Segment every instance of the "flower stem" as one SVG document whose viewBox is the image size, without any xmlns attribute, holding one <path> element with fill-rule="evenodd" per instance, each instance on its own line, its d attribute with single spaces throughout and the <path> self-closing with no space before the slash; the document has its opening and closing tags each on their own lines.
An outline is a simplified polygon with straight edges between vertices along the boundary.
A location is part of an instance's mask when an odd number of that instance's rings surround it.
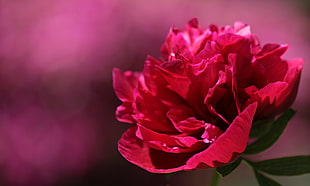
<svg viewBox="0 0 310 186">
<path fill-rule="evenodd" d="M 170 181 L 171 176 L 172 178 L 173 173 L 169 173 L 164 175 L 165 177 L 165 186 L 171 186 Z"/>
<path fill-rule="evenodd" d="M 211 186 L 218 186 L 220 182 L 221 178 L 221 176 L 217 171 L 215 168 L 214 170 L 211 182 Z"/>
</svg>

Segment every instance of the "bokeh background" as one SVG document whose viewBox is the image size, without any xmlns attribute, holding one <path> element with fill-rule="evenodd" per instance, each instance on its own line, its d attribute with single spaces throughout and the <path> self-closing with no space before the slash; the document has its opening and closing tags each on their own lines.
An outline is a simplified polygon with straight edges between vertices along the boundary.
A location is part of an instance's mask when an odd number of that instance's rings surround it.
<svg viewBox="0 0 310 186">
<path fill-rule="evenodd" d="M 128 70 L 141 71 L 147 54 L 157 57 L 161 55 L 159 50 L 171 26 L 182 28 L 191 17 L 198 17 L 202 29 L 213 23 L 222 26 L 231 25 L 237 20 L 250 24 L 253 32 L 259 37 L 262 44 L 269 42 L 291 45 L 284 58 L 304 57 L 305 63 L 298 96 L 293 106 L 298 112 L 285 131 L 276 145 L 262 154 L 252 157 L 253 161 L 286 156 L 310 154 L 309 138 L 310 134 L 310 99 L 308 94 L 310 78 L 310 33 L 310 3 L 306 0 L 125 0 L 25 0 L 0 0 L 0 185 L 17 186 L 41 186 L 90 186 L 94 185 L 129 186 L 165 186 L 167 182 L 164 175 L 151 174 L 131 164 L 121 157 L 117 150 L 117 141 L 129 125 L 115 121 L 114 113 L 116 106 L 120 104 L 113 91 L 111 73 L 112 68 L 116 67 Z M 212 171 L 208 170 L 175 173 L 168 179 L 171 186 L 204 186 L 209 184 Z M 242 164 L 236 171 L 222 180 L 220 186 L 258 185 L 251 170 Z M 305 186 L 310 184 L 310 175 L 289 177 L 271 177 L 285 186 Z"/>
</svg>

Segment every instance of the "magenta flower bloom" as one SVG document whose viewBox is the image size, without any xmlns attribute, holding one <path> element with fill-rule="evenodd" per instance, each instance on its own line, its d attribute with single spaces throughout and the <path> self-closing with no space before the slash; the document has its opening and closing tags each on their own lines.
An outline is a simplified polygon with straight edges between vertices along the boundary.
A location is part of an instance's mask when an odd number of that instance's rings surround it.
<svg viewBox="0 0 310 186">
<path fill-rule="evenodd" d="M 295 98 L 303 62 L 301 58 L 288 61 L 281 59 L 282 54 L 287 50 L 287 45 L 268 44 L 261 47 L 255 36 L 251 34 L 249 26 L 237 21 L 234 26 L 218 27 L 211 24 L 207 30 L 199 29 L 197 19 L 192 19 L 187 25 L 186 30 L 171 29 L 161 50 L 165 59 L 157 60 L 148 56 L 142 74 L 128 71 L 124 72 L 118 69 L 113 70 L 114 87 L 116 94 L 123 104 L 118 107 L 116 112 L 117 120 L 135 124 L 125 132 L 119 142 L 119 151 L 130 162 L 151 172 L 160 173 L 166 173 L 184 170 L 189 170 L 222 166 L 230 163 L 236 159 L 246 148 L 253 119 L 258 119 L 272 117 L 288 108 Z"/>
</svg>

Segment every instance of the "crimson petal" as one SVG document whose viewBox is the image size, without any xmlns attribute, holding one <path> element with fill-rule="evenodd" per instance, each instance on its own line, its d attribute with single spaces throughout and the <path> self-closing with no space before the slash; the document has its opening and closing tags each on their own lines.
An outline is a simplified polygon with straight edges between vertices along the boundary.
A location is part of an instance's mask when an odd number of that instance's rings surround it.
<svg viewBox="0 0 310 186">
<path fill-rule="evenodd" d="M 176 153 L 169 153 L 157 150 L 151 148 L 145 143 L 140 139 L 136 137 L 136 133 L 137 127 L 133 126 L 126 131 L 122 136 L 118 143 L 118 149 L 122 156 L 132 163 L 150 172 L 157 173 L 168 173 L 173 172 L 180 171 L 186 162 L 195 152 L 174 154 Z"/>
<path fill-rule="evenodd" d="M 225 132 L 212 144 L 208 148 L 201 152 L 196 154 L 187 161 L 184 169 L 195 169 L 201 167 L 215 167 L 224 165 L 228 164 L 236 159 L 238 155 L 242 153 L 245 149 L 247 145 L 250 131 L 252 124 L 252 120 L 256 110 L 257 104 L 258 103 L 254 103 L 250 105 L 238 116 L 235 119 Z"/>
</svg>

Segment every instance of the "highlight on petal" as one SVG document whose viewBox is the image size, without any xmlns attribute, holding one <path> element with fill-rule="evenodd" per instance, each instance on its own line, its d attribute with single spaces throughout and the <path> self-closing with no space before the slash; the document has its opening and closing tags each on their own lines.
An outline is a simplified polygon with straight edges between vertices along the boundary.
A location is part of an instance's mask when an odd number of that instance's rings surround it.
<svg viewBox="0 0 310 186">
<path fill-rule="evenodd" d="M 214 143 L 216 140 L 223 132 L 221 129 L 216 126 L 209 123 L 206 123 L 205 126 L 205 130 L 201 137 L 203 138 L 204 143 Z"/>
<path fill-rule="evenodd" d="M 250 26 L 241 22 L 238 21 L 234 23 L 234 28 L 235 34 L 243 36 L 247 36 L 252 34 L 251 33 Z"/>
</svg>

